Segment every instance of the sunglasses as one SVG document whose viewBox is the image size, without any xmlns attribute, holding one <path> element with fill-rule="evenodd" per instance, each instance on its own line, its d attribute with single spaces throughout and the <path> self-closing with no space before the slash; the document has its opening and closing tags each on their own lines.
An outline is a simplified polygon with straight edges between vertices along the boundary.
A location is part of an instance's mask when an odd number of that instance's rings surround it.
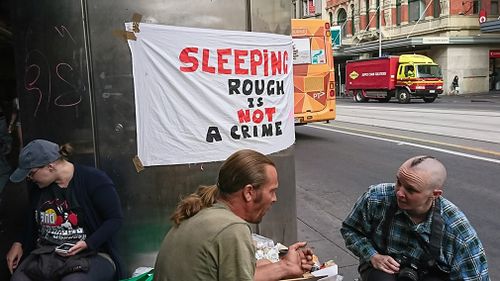
<svg viewBox="0 0 500 281">
<path fill-rule="evenodd" d="M 38 171 L 45 167 L 46 166 L 42 166 L 42 167 L 35 168 L 30 171 L 27 176 L 27 178 L 32 179 Z"/>
</svg>

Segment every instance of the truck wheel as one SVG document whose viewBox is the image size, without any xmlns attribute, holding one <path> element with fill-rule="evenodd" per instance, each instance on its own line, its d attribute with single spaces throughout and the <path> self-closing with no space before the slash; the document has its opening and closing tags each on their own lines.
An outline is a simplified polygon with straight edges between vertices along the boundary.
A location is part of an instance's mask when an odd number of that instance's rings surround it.
<svg viewBox="0 0 500 281">
<path fill-rule="evenodd" d="M 399 103 L 409 103 L 410 101 L 410 96 L 409 92 L 405 89 L 400 89 L 398 92 L 397 96 Z"/>
<path fill-rule="evenodd" d="M 435 101 L 436 97 L 424 97 L 423 99 L 425 103 L 431 103 Z"/>
<path fill-rule="evenodd" d="M 361 90 L 357 90 L 356 92 L 355 90 L 354 100 L 357 102 L 366 102 L 367 100 L 363 95 Z"/>
</svg>

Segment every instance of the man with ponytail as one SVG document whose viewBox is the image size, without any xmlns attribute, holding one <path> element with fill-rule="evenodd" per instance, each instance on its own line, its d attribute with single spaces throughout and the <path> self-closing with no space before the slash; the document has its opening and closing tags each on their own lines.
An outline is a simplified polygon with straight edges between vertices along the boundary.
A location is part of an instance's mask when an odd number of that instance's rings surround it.
<svg viewBox="0 0 500 281">
<path fill-rule="evenodd" d="M 258 152 L 246 149 L 235 152 L 222 164 L 216 185 L 200 187 L 196 192 L 181 200 L 171 218 L 174 224 L 163 240 L 155 265 L 155 281 L 195 281 L 236 280 L 240 281 L 261 280 L 280 280 L 286 278 L 301 277 L 304 272 L 312 268 L 312 252 L 308 249 L 302 249 L 306 243 L 300 242 L 290 246 L 287 254 L 277 263 L 265 263 L 256 261 L 249 223 L 259 223 L 267 211 L 277 199 L 278 177 L 274 162 L 268 157 Z"/>
</svg>

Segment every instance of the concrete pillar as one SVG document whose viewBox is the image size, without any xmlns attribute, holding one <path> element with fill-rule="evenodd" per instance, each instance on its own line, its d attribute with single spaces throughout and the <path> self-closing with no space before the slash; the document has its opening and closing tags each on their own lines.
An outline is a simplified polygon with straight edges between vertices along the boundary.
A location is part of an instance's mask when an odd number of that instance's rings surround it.
<svg viewBox="0 0 500 281">
<path fill-rule="evenodd" d="M 381 19 L 380 26 L 385 27 L 383 26 L 387 26 L 386 17 L 386 11 L 383 4 L 383 0 L 380 0 L 380 5 L 381 5 L 380 9 L 381 15 Z"/>
<path fill-rule="evenodd" d="M 370 0 L 369 16 L 368 20 L 369 30 L 373 30 L 377 29 L 377 9 L 376 0 Z"/>
<path fill-rule="evenodd" d="M 397 24 L 397 7 L 391 7 L 391 26 L 396 26 Z"/>
<path fill-rule="evenodd" d="M 425 7 L 428 7 L 426 11 L 425 12 L 425 19 L 432 19 L 433 17 L 433 9 L 434 11 L 433 1 L 438 1 L 436 0 L 425 0 Z"/>
<path fill-rule="evenodd" d="M 408 4 L 408 0 L 402 0 L 401 3 L 401 25 L 407 25 L 409 21 L 409 14 L 408 9 L 409 5 Z"/>
<path fill-rule="evenodd" d="M 366 13 L 364 13 L 360 15 L 360 31 L 364 31 L 367 30 L 367 24 Z"/>
<path fill-rule="evenodd" d="M 440 17 L 446 16 L 450 14 L 449 7 L 450 7 L 449 2 L 449 0 L 440 0 Z"/>
<path fill-rule="evenodd" d="M 429 54 L 441 67 L 443 74 L 444 86 L 444 91 L 447 95 L 451 90 L 451 82 L 456 74 L 459 78 L 460 94 L 472 93 L 487 92 L 489 88 L 489 48 L 486 46 L 472 46 L 448 46 L 442 49 L 440 48 L 436 48 Z"/>
<path fill-rule="evenodd" d="M 346 29 L 346 37 L 351 37 L 353 34 L 352 25 L 353 21 L 353 17 L 352 16 L 354 11 L 353 10 L 353 4 L 350 2 L 348 2 L 346 7 L 347 13 Z"/>
<path fill-rule="evenodd" d="M 345 31 L 346 29 L 346 35 L 347 37 L 351 37 L 353 33 L 352 32 L 352 20 L 349 18 L 346 22 L 346 26 Z"/>
</svg>

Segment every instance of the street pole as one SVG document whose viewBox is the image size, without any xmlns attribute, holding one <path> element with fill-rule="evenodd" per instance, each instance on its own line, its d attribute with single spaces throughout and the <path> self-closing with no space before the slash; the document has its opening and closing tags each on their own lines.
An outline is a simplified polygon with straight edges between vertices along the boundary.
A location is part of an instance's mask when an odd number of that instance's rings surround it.
<svg viewBox="0 0 500 281">
<path fill-rule="evenodd" d="M 246 3 L 246 7 L 247 11 L 246 16 L 247 14 L 247 31 L 251 32 L 252 30 L 253 32 L 253 25 L 251 13 L 252 13 L 252 0 L 247 0 Z"/>
<path fill-rule="evenodd" d="M 338 90 L 337 95 L 338 97 L 341 93 L 343 97 L 345 93 L 343 93 L 342 83 L 341 66 L 340 64 L 336 65 L 339 66 L 336 68 L 338 68 L 337 72 L 338 76 Z"/>
<path fill-rule="evenodd" d="M 381 33 L 382 25 L 382 6 L 383 0 L 379 0 L 379 34 L 379 57 L 383 56 L 382 55 L 382 31 Z"/>
</svg>

